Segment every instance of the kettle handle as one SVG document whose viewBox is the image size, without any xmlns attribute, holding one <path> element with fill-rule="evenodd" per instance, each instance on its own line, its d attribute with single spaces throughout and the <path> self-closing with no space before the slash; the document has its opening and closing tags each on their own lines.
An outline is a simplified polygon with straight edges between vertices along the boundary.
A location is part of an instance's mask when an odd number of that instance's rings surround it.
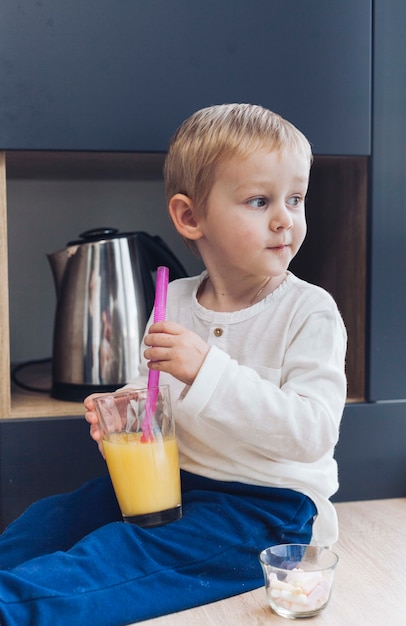
<svg viewBox="0 0 406 626">
<path fill-rule="evenodd" d="M 181 263 L 177 258 L 163 239 L 159 235 L 152 236 L 145 232 L 137 232 L 137 237 L 139 241 L 143 256 L 146 260 L 146 272 L 142 272 L 142 279 L 146 302 L 146 308 L 149 315 L 152 310 L 154 301 L 154 287 L 152 281 L 152 273 L 161 265 L 166 265 L 169 269 L 169 276 L 171 280 L 188 276 L 187 272 Z"/>
</svg>

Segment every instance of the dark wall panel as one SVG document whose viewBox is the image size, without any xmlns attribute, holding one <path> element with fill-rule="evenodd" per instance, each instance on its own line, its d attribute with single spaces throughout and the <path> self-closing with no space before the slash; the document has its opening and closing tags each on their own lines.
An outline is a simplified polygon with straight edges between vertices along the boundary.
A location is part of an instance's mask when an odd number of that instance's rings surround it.
<svg viewBox="0 0 406 626">
<path fill-rule="evenodd" d="M 309 137 L 317 154 L 370 154 L 370 134 L 371 0 L 328 2 L 324 0 L 208 0 L 197 2 L 186 0 L 69 0 L 44 0 L 40 2 L 1 1 L 0 6 L 0 149 L 141 151 L 166 151 L 169 138 L 181 121 L 201 107 L 224 102 L 251 102 L 264 105 L 280 113 L 301 128 Z"/>
</svg>

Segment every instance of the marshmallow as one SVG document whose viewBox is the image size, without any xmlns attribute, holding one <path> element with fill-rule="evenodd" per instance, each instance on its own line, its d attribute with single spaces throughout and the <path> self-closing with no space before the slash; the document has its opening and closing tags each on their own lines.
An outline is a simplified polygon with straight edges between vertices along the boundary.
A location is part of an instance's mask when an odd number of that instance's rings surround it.
<svg viewBox="0 0 406 626">
<path fill-rule="evenodd" d="M 317 608 L 324 604 L 328 601 L 330 586 L 327 581 L 324 580 L 320 582 L 308 596 L 307 600 L 309 605 L 313 608 Z"/>
<path fill-rule="evenodd" d="M 287 575 L 287 579 L 291 585 L 301 588 L 306 595 L 310 594 L 313 589 L 317 586 L 322 579 L 322 575 L 321 572 L 305 572 L 293 571 Z"/>
<path fill-rule="evenodd" d="M 286 609 L 294 613 L 302 613 L 316 610 L 328 602 L 330 590 L 330 580 L 324 579 L 322 573 L 318 572 L 291 571 L 284 581 L 278 579 L 274 573 L 270 574 L 268 581 L 270 598 L 278 607 Z"/>
</svg>

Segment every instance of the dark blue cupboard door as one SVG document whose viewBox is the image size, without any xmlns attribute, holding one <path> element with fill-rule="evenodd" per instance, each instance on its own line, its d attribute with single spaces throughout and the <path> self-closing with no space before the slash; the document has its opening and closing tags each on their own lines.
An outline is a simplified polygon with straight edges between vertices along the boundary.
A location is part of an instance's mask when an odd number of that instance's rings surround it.
<svg viewBox="0 0 406 626">
<path fill-rule="evenodd" d="M 371 0 L 225 0 L 43 0 L 39 2 L 21 2 L 1 0 L 0 8 L 0 149 L 60 150 L 165 151 L 170 136 L 181 121 L 196 109 L 215 103 L 242 101 L 263 104 L 287 117 L 307 134 L 317 154 L 370 154 Z"/>
<path fill-rule="evenodd" d="M 370 200 L 371 204 L 370 239 L 369 358 L 369 381 L 368 398 L 373 401 L 404 400 L 404 415 L 406 419 L 406 201 L 406 49 L 404 31 L 406 20 L 406 2 L 402 0 L 374 0 L 374 91 L 373 95 L 374 113 L 373 126 L 374 144 L 371 168 Z"/>
</svg>

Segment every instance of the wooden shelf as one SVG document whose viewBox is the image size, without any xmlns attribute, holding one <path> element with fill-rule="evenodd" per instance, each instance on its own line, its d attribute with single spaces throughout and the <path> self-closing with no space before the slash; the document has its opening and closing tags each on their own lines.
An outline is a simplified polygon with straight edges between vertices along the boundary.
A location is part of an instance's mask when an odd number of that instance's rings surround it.
<svg viewBox="0 0 406 626">
<path fill-rule="evenodd" d="M 72 402 L 57 400 L 51 397 L 48 391 L 41 392 L 28 391 L 11 382 L 11 403 L 10 418 L 25 418 L 30 417 L 37 418 L 50 416 L 55 417 L 77 416 L 80 415 L 84 416 L 85 412 L 84 406 L 82 402 Z M 52 377 L 51 372 L 51 364 L 49 362 L 44 364 L 28 366 L 18 374 L 18 380 L 32 387 L 45 390 L 50 389 Z M 348 398 L 348 402 L 358 402 L 362 400 L 361 398 Z"/>
<path fill-rule="evenodd" d="M 7 222 L 6 176 L 6 160 L 4 152 L 0 152 L 0 417 L 7 417 L 10 413 L 10 386 L 9 381 L 10 359 L 9 306 L 8 275 Z"/>
<path fill-rule="evenodd" d="M 56 400 L 48 396 L 21 391 L 19 391 L 11 395 L 11 409 L 9 417 L 14 419 L 23 418 L 60 417 L 85 415 L 85 411 L 83 403 L 78 403 Z"/>
<path fill-rule="evenodd" d="M 28 391 L 12 383 L 11 386 L 11 404 L 9 417 L 14 418 L 25 418 L 30 417 L 37 418 L 50 416 L 55 417 L 76 416 L 85 414 L 84 406 L 82 402 L 72 402 L 57 400 L 51 397 L 49 392 L 38 392 Z M 51 363 L 33 366 L 28 367 L 19 374 L 19 380 L 31 387 L 45 390 L 50 389 L 52 377 L 51 372 Z"/>
<path fill-rule="evenodd" d="M 308 235 L 302 248 L 292 265 L 292 269 L 298 276 L 322 286 L 330 292 L 336 300 L 347 327 L 349 340 L 347 358 L 348 402 L 364 402 L 365 397 L 366 326 L 367 202 L 367 173 L 368 161 L 366 157 L 318 157 L 314 161 L 307 203 Z M 10 178 L 91 179 L 144 179 L 161 178 L 164 154 L 48 152 L 9 152 L 7 156 L 7 174 Z M 84 404 L 54 400 L 48 394 L 32 393 L 10 386 L 10 348 L 7 231 L 6 170 L 6 154 L 0 151 L 0 389 L 0 418 L 13 418 L 75 416 L 84 414 Z"/>
</svg>

